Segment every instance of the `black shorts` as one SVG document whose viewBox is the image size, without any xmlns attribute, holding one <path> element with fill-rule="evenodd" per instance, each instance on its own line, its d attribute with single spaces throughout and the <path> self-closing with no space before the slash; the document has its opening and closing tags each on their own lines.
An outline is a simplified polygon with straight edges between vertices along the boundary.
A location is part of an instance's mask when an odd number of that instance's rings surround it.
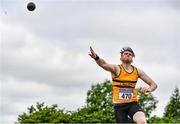
<svg viewBox="0 0 180 124">
<path fill-rule="evenodd" d="M 117 124 L 118 123 L 126 123 L 130 122 L 128 120 L 128 114 L 130 118 L 133 119 L 133 116 L 136 112 L 141 111 L 142 111 L 141 107 L 136 103 L 138 102 L 132 102 L 128 103 L 116 104 L 114 106 L 114 112 Z"/>
</svg>

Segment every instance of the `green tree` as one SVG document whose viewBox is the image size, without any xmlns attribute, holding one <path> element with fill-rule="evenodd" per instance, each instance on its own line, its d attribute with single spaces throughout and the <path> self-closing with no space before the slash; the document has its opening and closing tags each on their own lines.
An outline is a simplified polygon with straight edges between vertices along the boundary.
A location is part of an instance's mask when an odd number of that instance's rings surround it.
<svg viewBox="0 0 180 124">
<path fill-rule="evenodd" d="M 60 110 L 57 105 L 53 105 L 49 107 L 44 105 L 44 102 L 42 103 L 37 102 L 36 106 L 33 106 L 33 105 L 28 108 L 28 112 L 26 113 L 24 113 L 18 116 L 18 122 L 21 123 L 56 123 L 61 122 L 65 123 L 70 122 L 70 116 L 69 114 L 64 112 L 64 110 Z"/>
<path fill-rule="evenodd" d="M 104 81 L 103 83 L 99 83 L 95 85 L 92 85 L 90 90 L 88 90 L 87 95 L 86 102 L 88 107 L 89 106 L 94 106 L 98 109 L 104 109 L 110 106 L 112 107 L 113 106 L 112 101 L 112 86 L 110 81 L 108 80 Z"/>
<path fill-rule="evenodd" d="M 179 87 L 176 87 L 171 97 L 170 96 L 170 101 L 169 102 L 165 108 L 164 117 L 167 117 L 179 122 L 180 120 L 180 92 L 178 88 Z"/>
<path fill-rule="evenodd" d="M 162 118 L 155 116 L 151 117 L 148 121 L 150 122 L 148 123 L 180 123 L 180 92 L 178 88 L 179 87 L 176 87 L 171 97 L 169 102 L 165 108 L 164 116 Z"/>
<path fill-rule="evenodd" d="M 32 106 L 28 108 L 28 112 L 23 114 L 19 115 L 18 120 L 18 122 L 23 123 L 115 123 L 114 113 L 112 99 L 112 85 L 110 81 L 106 79 L 103 83 L 99 83 L 95 85 L 92 85 L 90 90 L 87 91 L 86 105 L 85 106 L 80 108 L 76 111 L 67 113 L 68 112 L 64 112 L 64 109 L 58 109 L 58 105 L 53 105 L 49 107 L 44 105 L 44 103 L 37 103 L 36 107 L 32 105 Z M 144 110 L 146 115 L 149 117 L 151 113 L 156 107 L 157 100 L 155 99 L 151 93 L 147 95 L 144 95 L 139 92 L 140 97 L 139 101 L 140 107 L 141 105 Z"/>
<path fill-rule="evenodd" d="M 140 106 L 141 106 L 147 118 L 148 119 L 149 119 L 152 112 L 156 109 L 158 101 L 153 95 L 152 93 L 144 94 L 140 92 L 140 89 L 138 89 L 139 102 L 138 100 L 139 107 Z"/>
<path fill-rule="evenodd" d="M 87 97 L 86 101 L 87 105 L 84 107 L 80 109 L 79 109 L 75 112 L 72 115 L 73 122 L 77 122 L 94 123 L 110 123 L 115 122 L 115 119 L 113 113 L 112 95 L 112 89 L 111 82 L 107 80 L 105 82 L 96 84 L 97 85 L 92 85 L 90 91 L 89 89 L 87 93 Z"/>
<path fill-rule="evenodd" d="M 88 107 L 84 107 L 79 109 L 73 113 L 72 112 L 71 119 L 73 120 L 70 120 L 74 123 L 110 123 L 115 122 L 114 116 L 112 116 L 112 110 L 109 108 L 108 108 L 105 110 L 96 110 L 98 109 L 94 106 L 90 106 Z"/>
</svg>

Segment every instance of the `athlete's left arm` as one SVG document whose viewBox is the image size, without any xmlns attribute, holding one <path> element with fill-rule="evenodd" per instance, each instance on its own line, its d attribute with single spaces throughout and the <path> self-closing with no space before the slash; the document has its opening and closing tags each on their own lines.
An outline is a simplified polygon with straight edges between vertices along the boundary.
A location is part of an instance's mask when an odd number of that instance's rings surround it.
<svg viewBox="0 0 180 124">
<path fill-rule="evenodd" d="M 154 81 L 143 71 L 139 69 L 138 68 L 138 72 L 140 79 L 141 79 L 150 86 L 148 87 L 142 87 L 141 90 L 142 93 L 146 93 L 154 91 L 157 87 L 157 84 L 154 82 L 156 81 Z"/>
</svg>

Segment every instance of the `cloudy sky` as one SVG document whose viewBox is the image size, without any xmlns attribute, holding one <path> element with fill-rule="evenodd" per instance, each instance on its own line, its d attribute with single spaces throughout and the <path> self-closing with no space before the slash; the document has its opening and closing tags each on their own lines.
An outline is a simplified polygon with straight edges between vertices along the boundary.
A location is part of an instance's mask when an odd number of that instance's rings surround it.
<svg viewBox="0 0 180 124">
<path fill-rule="evenodd" d="M 0 52 L 1 65 L 0 74 L 0 123 L 16 122 L 19 114 L 26 111 L 30 105 L 34 105 L 38 102 L 45 102 L 47 105 L 58 104 L 59 108 L 64 108 L 72 111 L 85 105 L 86 94 L 91 85 L 96 83 L 105 81 L 105 79 L 111 80 L 111 75 L 96 65 L 96 63 L 88 56 L 89 52 L 89 46 L 92 46 L 99 56 L 105 59 L 108 63 L 115 64 L 119 64 L 120 50 L 123 46 L 131 46 L 135 52 L 136 56 L 134 60 L 133 64 L 147 73 L 152 79 L 156 81 L 159 87 L 153 94 L 159 101 L 156 111 L 153 112 L 153 115 L 162 116 L 166 105 L 176 85 L 180 88 L 180 35 L 180 2 L 177 0 L 33 0 L 36 4 L 36 8 L 34 12 L 27 11 L 26 6 L 29 0 L 1 0 L 1 11 L 0 30 L 1 34 L 0 45 L 1 43 Z M 147 86 L 140 79 L 136 87 Z"/>
</svg>

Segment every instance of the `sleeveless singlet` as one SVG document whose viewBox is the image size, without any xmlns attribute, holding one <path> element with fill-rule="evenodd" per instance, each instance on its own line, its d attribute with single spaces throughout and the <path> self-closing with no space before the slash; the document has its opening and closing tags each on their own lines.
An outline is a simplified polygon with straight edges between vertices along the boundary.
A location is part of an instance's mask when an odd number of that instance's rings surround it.
<svg viewBox="0 0 180 124">
<path fill-rule="evenodd" d="M 138 72 L 136 67 L 132 66 L 133 67 L 133 71 L 130 73 L 127 72 L 122 65 L 123 64 L 117 66 L 121 67 L 120 68 L 120 73 L 116 78 L 115 76 L 112 80 L 113 92 L 113 103 L 123 103 L 136 102 L 138 101 L 137 94 L 137 90 L 135 88 L 138 78 Z"/>
</svg>

